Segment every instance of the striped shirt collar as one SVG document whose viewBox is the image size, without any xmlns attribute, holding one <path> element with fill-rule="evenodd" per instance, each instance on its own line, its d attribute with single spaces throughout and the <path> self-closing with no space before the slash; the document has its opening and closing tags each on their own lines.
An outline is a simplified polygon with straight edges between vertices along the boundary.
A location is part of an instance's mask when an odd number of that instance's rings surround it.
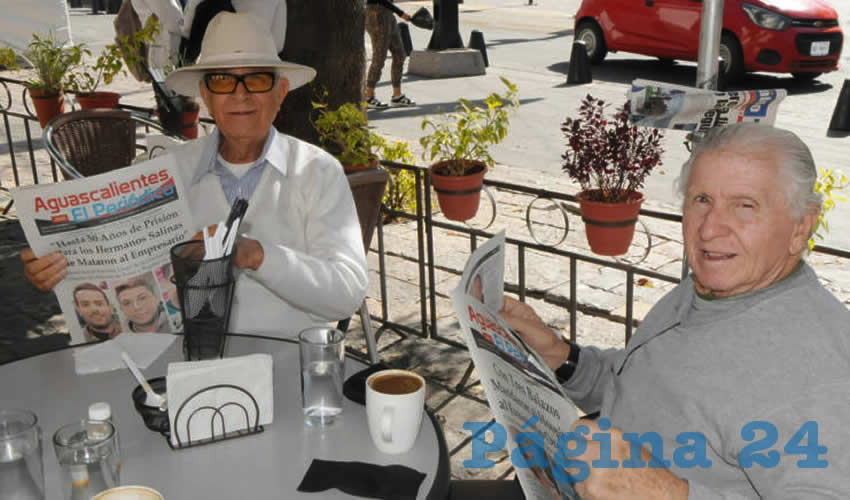
<svg viewBox="0 0 850 500">
<path fill-rule="evenodd" d="M 265 161 L 276 169 L 284 176 L 288 174 L 287 163 L 285 160 L 286 154 L 287 144 L 277 132 L 274 127 L 270 127 L 264 146 L 263 150 L 255 165 Z M 198 184 L 206 175 L 215 173 L 218 155 L 218 151 L 220 142 L 220 134 L 217 128 L 215 129 L 205 145 L 201 155 L 201 160 L 197 169 L 191 181 L 192 185 Z"/>
</svg>

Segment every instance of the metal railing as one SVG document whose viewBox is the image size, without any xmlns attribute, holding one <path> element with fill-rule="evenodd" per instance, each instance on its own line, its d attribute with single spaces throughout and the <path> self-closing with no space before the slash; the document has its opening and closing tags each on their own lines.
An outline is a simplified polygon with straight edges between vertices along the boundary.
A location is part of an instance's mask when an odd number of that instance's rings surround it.
<svg viewBox="0 0 850 500">
<path fill-rule="evenodd" d="M 437 269 L 460 276 L 462 268 L 443 266 L 435 260 L 435 231 L 441 230 L 450 231 L 454 237 L 465 234 L 468 238 L 470 251 L 475 249 L 480 238 L 489 238 L 496 233 L 486 231 L 496 218 L 498 207 L 493 191 L 509 193 L 526 197 L 528 201 L 525 210 L 527 235 L 510 234 L 506 238 L 506 247 L 516 249 L 517 280 L 505 282 L 505 291 L 516 294 L 522 302 L 529 298 L 541 299 L 550 304 L 565 308 L 569 315 L 569 338 L 575 342 L 578 331 L 577 319 L 580 312 L 592 315 L 602 315 L 594 305 L 580 300 L 578 286 L 578 265 L 592 265 L 623 272 L 625 288 L 625 315 L 621 319 L 608 314 L 606 319 L 623 325 L 625 343 L 629 340 L 636 325 L 634 302 L 636 282 L 642 278 L 676 284 L 688 273 L 682 257 L 682 267 L 676 275 L 666 274 L 640 265 L 654 249 L 653 236 L 643 220 L 660 221 L 681 225 L 681 214 L 641 209 L 639 222 L 646 237 L 646 246 L 640 258 L 631 261 L 601 257 L 585 252 L 559 248 L 570 229 L 569 217 L 581 218 L 575 195 L 499 181 L 484 179 L 484 191 L 491 204 L 492 215 L 486 218 L 490 221 L 483 229 L 455 223 L 436 217 L 431 192 L 431 179 L 427 168 L 384 161 L 383 165 L 388 168 L 408 171 L 415 176 L 415 213 L 384 207 L 385 216 L 415 222 L 417 248 L 415 261 L 418 269 L 418 289 L 420 309 L 417 329 L 395 322 L 387 298 L 387 272 L 386 257 L 393 251 L 385 248 L 385 236 L 383 224 L 379 223 L 377 230 L 381 309 L 380 316 L 374 315 L 382 324 L 379 332 L 388 329 L 415 334 L 465 349 L 463 344 L 445 335 L 438 325 L 437 298 L 448 296 L 450 290 L 440 290 L 435 276 Z M 563 259 L 568 268 L 569 292 L 566 296 L 553 295 L 532 287 L 528 282 L 527 255 L 530 251 Z M 564 219 L 563 236 L 553 244 L 542 244 L 534 233 L 531 209 L 538 200 L 547 200 L 559 209 Z M 812 253 L 850 259 L 850 251 L 817 245 Z"/>
<path fill-rule="evenodd" d="M 385 168 L 409 171 L 415 178 L 415 211 L 411 212 L 383 207 L 385 217 L 414 222 L 416 234 L 415 256 L 406 255 L 399 249 L 386 249 L 383 222 L 379 221 L 376 233 L 381 311 L 371 315 L 382 324 L 378 333 L 388 330 L 429 338 L 465 349 L 464 344 L 443 333 L 438 325 L 437 298 L 448 296 L 450 290 L 440 290 L 436 276 L 437 271 L 460 275 L 462 268 L 437 262 L 435 258 L 435 231 L 450 231 L 454 236 L 461 235 L 468 237 L 470 251 L 476 247 L 479 239 L 491 237 L 494 233 L 487 231 L 497 218 L 499 206 L 493 192 L 506 193 L 526 198 L 525 216 L 526 236 L 511 234 L 506 238 L 507 246 L 516 249 L 517 280 L 506 282 L 506 291 L 517 294 L 521 300 L 536 298 L 566 309 L 569 314 L 569 338 L 576 341 L 578 331 L 577 314 L 603 315 L 591 302 L 580 300 L 578 286 L 578 265 L 591 265 L 623 272 L 625 288 L 625 314 L 621 317 L 610 315 L 606 318 L 623 325 L 624 337 L 627 342 L 636 324 L 634 307 L 635 281 L 642 278 L 677 284 L 684 275 L 685 268 L 674 275 L 639 266 L 653 252 L 656 240 L 644 221 L 663 221 L 674 224 L 681 224 L 680 214 L 641 209 L 640 230 L 646 237 L 646 246 L 640 258 L 629 260 L 598 257 L 587 252 L 560 248 L 570 230 L 570 218 L 579 214 L 575 195 L 486 179 L 484 193 L 491 206 L 492 216 L 483 228 L 453 223 L 435 215 L 430 176 L 427 168 L 384 161 Z M 5 147 L 10 161 L 4 165 L 0 188 L 61 181 L 57 167 L 41 146 L 41 130 L 29 104 L 24 82 L 0 76 L 0 112 L 4 128 Z M 388 298 L 387 256 L 409 260 L 416 264 L 419 307 L 417 320 L 403 323 L 393 315 Z M 561 258 L 569 270 L 569 292 L 565 295 L 550 295 L 528 283 L 527 257 L 530 253 Z M 533 208 L 541 199 L 549 203 L 563 216 L 563 235 L 554 243 L 543 243 L 534 231 Z M 850 251 L 816 245 L 814 252 L 850 260 Z M 131 106 L 121 106 L 132 111 L 154 115 L 151 109 Z M 21 101 L 15 104 L 10 86 L 20 88 Z M 18 163 L 24 154 L 29 163 L 28 170 Z M 14 138 L 22 136 L 24 140 L 16 143 Z M 214 122 L 207 119 L 203 123 L 208 126 Z M 6 172 L 6 164 L 11 167 L 11 173 Z M 17 119 L 18 127 L 11 126 Z M 4 146 L 0 142 L 0 154 Z M 33 128 L 39 132 L 34 136 Z M 39 162 L 43 163 L 40 173 Z"/>
</svg>

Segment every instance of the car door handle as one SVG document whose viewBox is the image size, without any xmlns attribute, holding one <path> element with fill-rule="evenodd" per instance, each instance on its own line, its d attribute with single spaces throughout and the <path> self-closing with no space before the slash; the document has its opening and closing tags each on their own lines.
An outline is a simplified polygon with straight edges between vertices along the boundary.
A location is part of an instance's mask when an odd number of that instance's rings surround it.
<svg viewBox="0 0 850 500">
<path fill-rule="evenodd" d="M 654 6 L 654 0 L 645 0 L 645 5 L 649 7 L 650 7 Z"/>
</svg>

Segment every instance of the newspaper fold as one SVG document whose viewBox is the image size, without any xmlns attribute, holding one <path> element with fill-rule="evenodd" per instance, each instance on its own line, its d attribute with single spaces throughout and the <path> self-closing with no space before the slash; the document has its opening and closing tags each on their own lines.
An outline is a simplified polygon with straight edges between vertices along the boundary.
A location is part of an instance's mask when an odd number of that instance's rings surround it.
<svg viewBox="0 0 850 500">
<path fill-rule="evenodd" d="M 637 125 L 704 133 L 713 127 L 740 122 L 754 122 L 772 125 L 775 121 L 779 103 L 788 95 L 785 89 L 744 90 L 736 91 L 715 91 L 640 79 L 635 79 L 632 84 L 629 94 L 630 108 L 630 120 Z"/>
</svg>

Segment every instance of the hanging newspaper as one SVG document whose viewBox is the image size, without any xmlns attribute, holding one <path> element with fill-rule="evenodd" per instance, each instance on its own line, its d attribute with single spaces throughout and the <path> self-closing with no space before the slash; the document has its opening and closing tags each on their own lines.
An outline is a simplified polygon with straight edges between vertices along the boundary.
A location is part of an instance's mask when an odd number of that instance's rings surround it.
<svg viewBox="0 0 850 500">
<path fill-rule="evenodd" d="M 510 445 L 510 455 L 526 497 L 531 500 L 578 499 L 569 478 L 567 470 L 557 464 L 555 459 L 558 437 L 569 430 L 578 417 L 578 410 L 561 388 L 555 376 L 542 360 L 508 325 L 497 312 L 502 309 L 505 235 L 502 231 L 473 252 L 466 264 L 460 283 L 452 294 L 452 302 L 459 322 L 464 332 L 467 345 L 499 428 L 493 431 L 494 435 L 501 434 Z"/>
<path fill-rule="evenodd" d="M 111 338 L 123 332 L 175 332 L 181 330 L 181 319 L 176 289 L 171 280 L 170 247 L 190 237 L 191 217 L 173 155 L 167 155 L 137 165 L 96 176 L 53 184 L 28 186 L 13 191 L 15 205 L 28 242 L 38 257 L 59 250 L 68 260 L 67 276 L 56 286 L 55 291 L 74 343 Z"/>
<path fill-rule="evenodd" d="M 636 125 L 703 133 L 714 127 L 739 122 L 755 122 L 772 125 L 775 121 L 779 103 L 787 96 L 787 90 L 781 89 L 726 91 L 714 91 L 659 82 L 637 79 L 632 82 L 629 98 L 631 108 L 630 119 Z"/>
</svg>

